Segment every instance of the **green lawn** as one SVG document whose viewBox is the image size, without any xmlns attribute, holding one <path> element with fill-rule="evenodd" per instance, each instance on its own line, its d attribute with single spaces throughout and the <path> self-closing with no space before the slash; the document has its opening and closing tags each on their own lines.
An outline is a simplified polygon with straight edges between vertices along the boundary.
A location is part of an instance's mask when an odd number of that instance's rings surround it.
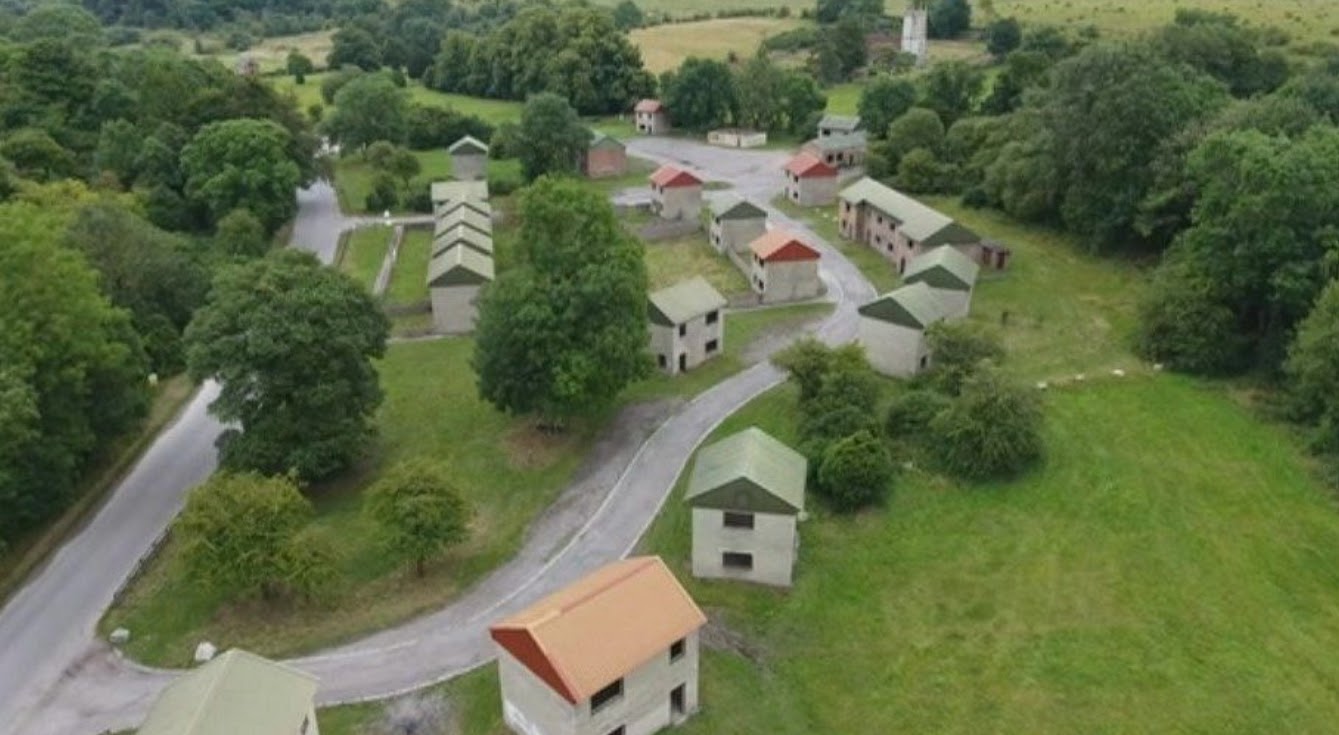
<svg viewBox="0 0 1339 735">
<path fill-rule="evenodd" d="M 405 306 L 428 302 L 427 273 L 430 258 L 433 233 L 431 229 L 422 227 L 406 228 L 404 236 L 385 296 L 385 301 L 388 306 Z"/>
<path fill-rule="evenodd" d="M 850 115 L 858 115 L 858 104 L 863 85 L 858 82 L 848 82 L 826 88 L 824 92 L 827 96 L 827 104 L 826 111 L 833 114 Z"/>
<path fill-rule="evenodd" d="M 342 211 L 350 213 L 361 213 L 368 212 L 365 206 L 366 197 L 370 192 L 376 172 L 360 155 L 354 154 L 338 158 L 335 163 L 335 184 Z M 412 151 L 420 163 L 421 172 L 414 179 L 412 186 L 426 188 L 431 182 L 446 179 L 451 176 L 451 159 L 444 148 L 424 151 Z M 514 159 L 490 159 L 487 164 L 488 174 L 498 176 L 520 176 L 520 163 Z M 396 213 L 404 213 L 403 201 Z"/>
<path fill-rule="evenodd" d="M 645 243 L 645 259 L 652 291 L 668 287 L 697 275 L 701 276 L 726 297 L 737 294 L 747 294 L 750 290 L 748 282 L 742 272 L 725 256 L 718 253 L 708 242 L 703 232 L 692 236 L 671 240 Z"/>
<path fill-rule="evenodd" d="M 369 226 L 356 229 L 346 233 L 343 244 L 339 252 L 338 269 L 352 277 L 370 291 L 372 290 L 388 249 L 391 228 L 383 226 Z"/>
<path fill-rule="evenodd" d="M 1339 34 L 1339 5 L 1330 0 L 1272 0 L 1266 3 L 1255 0 L 1179 0 L 1175 2 L 1130 2 L 1126 0 L 1074 0 L 1038 2 L 1034 0 L 995 0 L 995 10 L 1002 16 L 1014 16 L 1024 23 L 1061 25 L 1076 28 L 1095 26 L 1105 35 L 1130 35 L 1172 22 L 1177 7 L 1193 8 L 1234 13 L 1250 24 L 1258 26 L 1274 26 L 1285 31 L 1297 41 L 1334 41 Z"/>
<path fill-rule="evenodd" d="M 740 17 L 660 25 L 637 29 L 630 33 L 630 39 L 641 51 L 645 67 L 654 74 L 678 68 L 687 56 L 725 60 L 732 54 L 740 60 L 753 56 L 764 39 L 796 28 L 806 23 L 796 18 Z"/>
</svg>

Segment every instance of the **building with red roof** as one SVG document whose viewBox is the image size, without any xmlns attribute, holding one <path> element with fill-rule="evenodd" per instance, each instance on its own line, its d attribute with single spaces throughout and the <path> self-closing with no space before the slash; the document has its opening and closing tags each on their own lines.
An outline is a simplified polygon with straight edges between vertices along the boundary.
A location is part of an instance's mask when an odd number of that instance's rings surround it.
<svg viewBox="0 0 1339 735">
<path fill-rule="evenodd" d="M 807 299 L 817 297 L 823 289 L 818 270 L 820 253 L 798 236 L 784 229 L 772 229 L 752 242 L 749 247 L 752 255 L 750 270 L 747 274 L 752 288 L 763 303 L 772 303 Z"/>
<path fill-rule="evenodd" d="M 638 132 L 645 135 L 663 135 L 669 132 L 671 127 L 667 109 L 658 99 L 642 99 L 634 107 L 634 118 L 635 126 Z"/>
<path fill-rule="evenodd" d="M 827 206 L 835 202 L 838 190 L 838 169 L 809 152 L 801 152 L 788 161 L 784 168 L 786 180 L 785 193 L 787 200 L 800 206 Z"/>
<path fill-rule="evenodd" d="M 695 220 L 701 213 L 703 185 L 703 181 L 691 172 L 669 164 L 662 166 L 649 176 L 649 180 L 652 193 L 652 207 L 654 212 L 664 219 L 680 219 Z"/>
</svg>

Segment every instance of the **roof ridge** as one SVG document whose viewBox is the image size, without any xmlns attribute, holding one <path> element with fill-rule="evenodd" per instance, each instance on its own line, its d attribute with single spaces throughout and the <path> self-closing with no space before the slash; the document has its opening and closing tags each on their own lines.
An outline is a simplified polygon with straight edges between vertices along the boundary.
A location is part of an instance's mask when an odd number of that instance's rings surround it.
<svg viewBox="0 0 1339 735">
<path fill-rule="evenodd" d="M 629 563 L 626 571 L 612 578 L 602 585 L 587 592 L 564 606 L 547 610 L 543 616 L 523 626 L 528 631 L 559 617 L 567 612 L 587 603 L 643 570 L 655 558 L 650 556 L 641 556 L 622 560 L 626 562 L 641 562 L 639 563 Z"/>
</svg>

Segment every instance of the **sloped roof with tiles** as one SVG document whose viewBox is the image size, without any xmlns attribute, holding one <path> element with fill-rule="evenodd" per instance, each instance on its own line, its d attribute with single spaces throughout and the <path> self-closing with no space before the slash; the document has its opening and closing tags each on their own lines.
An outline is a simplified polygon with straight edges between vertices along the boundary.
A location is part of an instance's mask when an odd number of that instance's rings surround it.
<svg viewBox="0 0 1339 735">
<path fill-rule="evenodd" d="M 492 221 L 491 216 L 483 214 L 468 206 L 461 206 L 446 212 L 436 219 L 433 232 L 438 235 L 457 226 L 468 226 L 483 234 L 492 234 Z"/>
<path fill-rule="evenodd" d="M 663 104 L 658 99 L 642 99 L 634 107 L 634 112 L 645 113 L 653 113 L 663 111 Z"/>
<path fill-rule="evenodd" d="M 867 148 L 867 136 L 863 130 L 850 133 L 838 133 L 813 139 L 808 143 L 823 152 L 836 151 L 843 151 L 856 148 Z"/>
<path fill-rule="evenodd" d="M 430 196 L 434 204 L 470 199 L 478 201 L 487 201 L 489 197 L 489 191 L 487 181 L 440 181 L 431 183 Z"/>
<path fill-rule="evenodd" d="M 493 640 L 567 701 L 574 704 L 587 700 L 595 693 L 654 658 L 667 655 L 671 645 L 700 628 L 707 619 L 659 557 L 635 557 L 610 564 L 491 627 L 490 634 Z"/>
<path fill-rule="evenodd" d="M 800 178 L 836 177 L 838 173 L 837 169 L 827 164 L 817 157 L 807 152 L 802 152 L 788 161 L 784 168 L 788 172 Z"/>
<path fill-rule="evenodd" d="M 494 264 L 491 257 L 463 244 L 457 244 L 433 256 L 429 263 L 427 282 L 429 287 L 444 287 L 468 285 L 478 285 L 492 281 L 494 277 Z"/>
<path fill-rule="evenodd" d="M 479 232 L 473 228 L 462 224 L 455 227 L 436 234 L 432 242 L 431 255 L 435 256 L 459 244 L 471 248 L 480 253 L 491 257 L 494 251 L 494 244 L 491 236 Z"/>
<path fill-rule="evenodd" d="M 803 509 L 808 464 L 804 456 L 758 428 L 751 427 L 704 448 L 697 455 L 686 496 L 688 503 L 694 507 L 794 515 Z"/>
<path fill-rule="evenodd" d="M 467 135 L 453 143 L 448 149 L 448 152 L 453 155 L 467 154 L 486 155 L 489 151 L 488 145 L 477 139 L 471 136 Z"/>
<path fill-rule="evenodd" d="M 618 139 L 598 131 L 593 131 L 592 137 L 588 147 L 591 149 L 599 149 L 624 150 L 626 147 L 624 143 Z"/>
<path fill-rule="evenodd" d="M 317 686 L 316 678 L 304 672 L 234 648 L 174 680 L 163 690 L 138 733 L 144 735 L 291 735 L 298 733 L 311 710 Z"/>
<path fill-rule="evenodd" d="M 859 126 L 862 119 L 858 116 L 846 116 L 830 114 L 825 114 L 820 120 L 817 127 L 820 129 L 826 129 L 844 132 L 854 132 Z"/>
<path fill-rule="evenodd" d="M 858 311 L 862 316 L 915 329 L 923 329 L 943 319 L 945 315 L 943 308 L 930 287 L 923 283 L 916 283 L 898 288 L 860 307 Z"/>
<path fill-rule="evenodd" d="M 765 262 L 774 262 L 816 260 L 821 256 L 818 251 L 790 232 L 780 229 L 774 229 L 764 234 L 750 243 L 750 249 L 759 259 Z"/>
<path fill-rule="evenodd" d="M 896 221 L 903 233 L 923 247 L 930 247 L 943 244 L 967 244 L 979 242 L 980 236 L 947 216 L 905 195 L 866 176 L 840 193 L 841 199 L 854 204 L 866 203 Z"/>
<path fill-rule="evenodd" d="M 703 278 L 698 276 L 652 293 L 649 297 L 650 304 L 649 317 L 655 323 L 665 326 L 674 326 L 724 307 L 727 303 L 726 299 Z"/>
<path fill-rule="evenodd" d="M 676 188 L 702 185 L 703 181 L 693 174 L 678 167 L 666 164 L 662 166 L 650 175 L 649 179 L 653 184 L 665 188 Z"/>
<path fill-rule="evenodd" d="M 948 246 L 940 246 L 918 255 L 910 260 L 903 276 L 903 283 L 912 283 L 923 282 L 932 288 L 947 290 L 968 291 L 974 286 L 979 272 L 978 264 L 955 248 Z"/>
<path fill-rule="evenodd" d="M 715 218 L 729 220 L 766 218 L 766 212 L 755 204 L 734 194 L 723 194 L 710 203 L 710 210 Z"/>
</svg>

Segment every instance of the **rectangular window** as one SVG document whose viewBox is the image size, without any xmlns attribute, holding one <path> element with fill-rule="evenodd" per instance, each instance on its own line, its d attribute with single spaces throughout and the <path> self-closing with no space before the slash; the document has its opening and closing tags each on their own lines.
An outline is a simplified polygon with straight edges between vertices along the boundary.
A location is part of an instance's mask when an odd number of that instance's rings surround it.
<svg viewBox="0 0 1339 735">
<path fill-rule="evenodd" d="M 723 552 L 722 557 L 722 564 L 726 569 L 745 570 L 752 570 L 753 566 L 753 555 L 749 553 L 731 552 Z"/>
<path fill-rule="evenodd" d="M 668 366 L 668 361 L 666 355 L 662 354 L 657 355 L 658 360 L 658 364 L 660 368 L 664 368 Z"/>
<path fill-rule="evenodd" d="M 680 324 L 678 328 L 678 335 L 682 337 L 682 336 L 686 336 L 686 323 L 684 324 Z"/>
<path fill-rule="evenodd" d="M 620 678 L 609 685 L 598 691 L 591 698 L 591 709 L 592 713 L 596 712 L 613 702 L 621 699 L 623 692 L 623 680 Z"/>
<path fill-rule="evenodd" d="M 716 352 L 718 348 L 718 340 L 709 340 L 705 345 L 705 351 L 708 355 Z"/>
<path fill-rule="evenodd" d="M 669 659 L 672 663 L 683 657 L 686 649 L 686 639 L 680 639 L 672 644 L 669 650 Z"/>
<path fill-rule="evenodd" d="M 705 318 L 706 324 L 714 324 L 718 321 L 719 317 L 719 311 L 712 311 L 707 314 Z"/>
<path fill-rule="evenodd" d="M 749 529 L 754 528 L 754 515 L 751 513 L 731 512 L 727 511 L 723 513 L 723 525 L 728 528 Z"/>
</svg>

